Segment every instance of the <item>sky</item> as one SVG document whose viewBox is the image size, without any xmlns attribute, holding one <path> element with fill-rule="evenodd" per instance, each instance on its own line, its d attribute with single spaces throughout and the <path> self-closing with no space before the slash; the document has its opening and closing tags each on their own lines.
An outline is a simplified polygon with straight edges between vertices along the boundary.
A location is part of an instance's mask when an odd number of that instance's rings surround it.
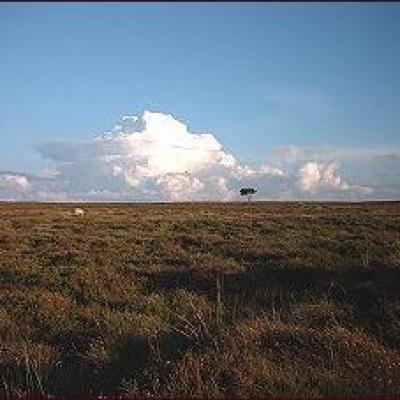
<svg viewBox="0 0 400 400">
<path fill-rule="evenodd" d="M 390 3 L 242 3 L 0 3 L 0 200 L 81 201 L 237 201 L 240 187 L 256 187 L 258 200 L 400 200 L 400 4 Z"/>
</svg>

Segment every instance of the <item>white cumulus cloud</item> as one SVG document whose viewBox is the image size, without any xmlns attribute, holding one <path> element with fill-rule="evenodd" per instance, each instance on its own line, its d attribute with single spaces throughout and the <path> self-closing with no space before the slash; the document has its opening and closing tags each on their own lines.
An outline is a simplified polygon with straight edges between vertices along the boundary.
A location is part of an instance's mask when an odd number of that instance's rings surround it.
<svg viewBox="0 0 400 400">
<path fill-rule="evenodd" d="M 172 174 L 195 174 L 217 165 L 233 169 L 237 168 L 236 162 L 232 156 L 224 152 L 221 146 L 212 134 L 195 134 L 188 131 L 187 126 L 168 115 L 160 113 L 151 113 L 146 111 L 140 119 L 129 119 L 134 124 L 117 125 L 116 129 L 97 138 L 98 143 L 103 146 L 111 147 L 116 150 L 116 154 L 107 154 L 103 156 L 103 161 L 111 168 L 115 175 L 122 175 L 130 186 L 136 187 L 142 184 L 147 179 L 156 178 L 160 182 L 164 182 Z M 128 119 L 124 116 L 124 122 Z M 160 180 L 161 176 L 166 178 Z"/>
<path fill-rule="evenodd" d="M 314 191 L 321 187 L 332 190 L 348 190 L 351 186 L 339 176 L 334 174 L 337 168 L 336 163 L 328 163 L 328 164 L 313 162 L 306 162 L 299 170 L 298 178 L 299 177 L 298 184 L 303 191 Z"/>
</svg>

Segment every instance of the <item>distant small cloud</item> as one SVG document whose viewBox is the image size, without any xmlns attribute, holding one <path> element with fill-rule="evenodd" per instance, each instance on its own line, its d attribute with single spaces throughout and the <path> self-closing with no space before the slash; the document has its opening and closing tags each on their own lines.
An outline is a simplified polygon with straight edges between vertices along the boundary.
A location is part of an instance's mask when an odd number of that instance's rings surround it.
<svg viewBox="0 0 400 400">
<path fill-rule="evenodd" d="M 274 167 L 271 166 L 267 164 L 262 164 L 258 172 L 259 175 L 264 175 L 279 176 L 283 176 L 286 174 L 281 169 Z"/>
<path fill-rule="evenodd" d="M 4 189 L 7 189 L 12 191 L 21 192 L 26 192 L 31 188 L 31 184 L 28 180 L 26 176 L 13 174 L 2 174 L 4 175 L 0 175 L 0 187 Z"/>
<path fill-rule="evenodd" d="M 323 164 L 315 162 L 308 162 L 299 169 L 298 177 L 299 177 L 298 183 L 301 190 L 310 192 L 314 192 L 321 187 L 332 190 L 346 190 L 350 189 L 350 185 L 346 182 L 338 175 L 335 174 L 337 167 L 336 163 Z"/>
<path fill-rule="evenodd" d="M 57 177 L 61 173 L 57 170 L 52 168 L 41 168 L 36 174 L 39 178 L 50 179 Z"/>
<path fill-rule="evenodd" d="M 329 103 L 327 96 L 319 90 L 315 88 L 292 86 L 291 87 L 284 85 L 273 85 L 267 89 L 263 97 L 264 101 L 281 106 L 296 106 L 319 107 L 326 107 Z"/>
</svg>

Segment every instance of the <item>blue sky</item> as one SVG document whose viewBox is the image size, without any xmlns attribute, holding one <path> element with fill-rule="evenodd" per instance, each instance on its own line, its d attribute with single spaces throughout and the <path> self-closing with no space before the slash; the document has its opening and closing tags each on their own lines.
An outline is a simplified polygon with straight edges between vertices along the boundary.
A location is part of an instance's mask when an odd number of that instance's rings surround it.
<svg viewBox="0 0 400 400">
<path fill-rule="evenodd" d="M 188 126 L 190 132 L 212 133 L 226 151 L 233 154 L 238 161 L 251 164 L 266 162 L 276 147 L 318 149 L 323 146 L 350 150 L 367 149 L 387 149 L 400 145 L 400 44 L 400 6 L 396 4 L 333 4 L 191 3 L 183 4 L 153 3 L 21 4 L 3 3 L 0 7 L 0 123 L 0 170 L 34 174 L 50 160 L 54 169 L 57 160 L 36 150 L 50 142 L 77 143 L 93 140 L 94 135 L 110 129 L 123 114 L 140 114 L 145 110 L 170 114 Z"/>
</svg>

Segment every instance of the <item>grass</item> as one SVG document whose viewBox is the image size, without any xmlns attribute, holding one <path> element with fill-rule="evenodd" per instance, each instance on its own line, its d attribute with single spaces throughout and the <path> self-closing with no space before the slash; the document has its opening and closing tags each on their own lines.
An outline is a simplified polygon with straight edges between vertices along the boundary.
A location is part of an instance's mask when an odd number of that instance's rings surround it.
<svg viewBox="0 0 400 400">
<path fill-rule="evenodd" d="M 0 203 L 0 395 L 78 395 L 250 397 L 281 396 L 351 396 L 400 394 L 400 202 L 355 204 L 337 203 L 255 203 L 235 204 L 88 204 L 81 206 L 88 212 L 80 218 L 73 215 L 74 204 L 56 204 Z"/>
</svg>

